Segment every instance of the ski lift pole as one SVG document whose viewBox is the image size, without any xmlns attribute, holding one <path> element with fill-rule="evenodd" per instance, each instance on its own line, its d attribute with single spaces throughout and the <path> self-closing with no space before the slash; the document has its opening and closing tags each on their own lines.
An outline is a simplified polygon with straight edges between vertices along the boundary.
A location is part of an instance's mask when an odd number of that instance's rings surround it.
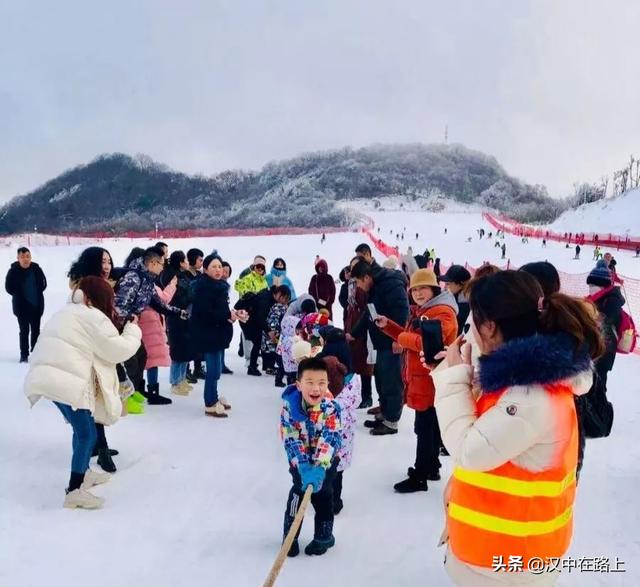
<svg viewBox="0 0 640 587">
<path fill-rule="evenodd" d="M 264 583 L 263 587 L 273 587 L 278 576 L 283 566 L 289 551 L 304 517 L 307 508 L 310 501 L 313 490 L 313 486 L 309 485 L 306 489 L 300 506 L 297 512 L 291 527 L 273 564 L 267 578 Z"/>
</svg>

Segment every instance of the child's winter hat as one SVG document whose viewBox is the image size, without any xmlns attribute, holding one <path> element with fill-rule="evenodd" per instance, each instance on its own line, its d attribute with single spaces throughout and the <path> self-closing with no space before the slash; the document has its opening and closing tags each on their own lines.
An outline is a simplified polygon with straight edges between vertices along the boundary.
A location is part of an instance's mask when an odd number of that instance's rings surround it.
<svg viewBox="0 0 640 587">
<path fill-rule="evenodd" d="M 292 346 L 292 354 L 295 362 L 298 363 L 304 359 L 311 357 L 312 353 L 312 347 L 310 343 L 304 340 L 297 336 Z"/>
<path fill-rule="evenodd" d="M 589 285 L 593 285 L 601 287 L 609 287 L 612 283 L 612 278 L 611 273 L 604 260 L 599 260 L 588 276 L 586 282 Z"/>
<path fill-rule="evenodd" d="M 263 256 L 259 255 L 256 255 L 254 259 L 252 265 L 254 266 L 258 265 L 262 265 L 266 267 L 266 260 Z"/>
<path fill-rule="evenodd" d="M 322 313 L 318 312 L 316 313 L 309 314 L 302 319 L 302 326 L 309 336 L 318 336 L 318 329 L 329 324 L 329 320 L 328 316 Z"/>
<path fill-rule="evenodd" d="M 383 263 L 383 267 L 387 268 L 388 269 L 397 269 L 398 265 L 398 257 L 394 255 L 390 255 Z"/>
</svg>

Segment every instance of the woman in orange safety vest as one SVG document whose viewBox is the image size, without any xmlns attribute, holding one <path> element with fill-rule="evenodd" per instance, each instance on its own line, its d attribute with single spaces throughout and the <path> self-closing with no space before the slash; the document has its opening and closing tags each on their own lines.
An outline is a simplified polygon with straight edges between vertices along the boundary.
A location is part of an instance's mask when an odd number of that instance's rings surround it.
<svg viewBox="0 0 640 587">
<path fill-rule="evenodd" d="M 525 272 L 505 271 L 476 280 L 470 291 L 473 334 L 482 352 L 476 374 L 471 365 L 469 344 L 460 348 L 460 339 L 442 354 L 445 360 L 431 373 L 436 387 L 435 403 L 443 440 L 456 465 L 445 494 L 448 547 L 445 566 L 454 583 L 461 586 L 506 585 L 553 585 L 572 538 L 573 506 L 575 497 L 578 433 L 574 396 L 587 393 L 592 381 L 592 359 L 602 354 L 603 344 L 593 312 L 586 303 L 556 292 L 545 298 L 537 280 Z"/>
</svg>

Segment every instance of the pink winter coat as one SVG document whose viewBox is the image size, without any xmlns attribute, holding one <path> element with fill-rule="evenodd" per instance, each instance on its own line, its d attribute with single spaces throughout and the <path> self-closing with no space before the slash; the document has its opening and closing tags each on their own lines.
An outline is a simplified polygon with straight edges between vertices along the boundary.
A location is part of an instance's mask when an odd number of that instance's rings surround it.
<svg viewBox="0 0 640 587">
<path fill-rule="evenodd" d="M 171 365 L 169 350 L 164 317 L 151 308 L 148 308 L 140 314 L 139 321 L 139 326 L 142 331 L 142 339 L 147 355 L 146 370 L 155 367 L 167 367 Z M 168 304 L 173 297 L 176 291 L 176 285 L 169 284 L 164 290 L 155 285 L 156 291 L 162 300 Z"/>
</svg>

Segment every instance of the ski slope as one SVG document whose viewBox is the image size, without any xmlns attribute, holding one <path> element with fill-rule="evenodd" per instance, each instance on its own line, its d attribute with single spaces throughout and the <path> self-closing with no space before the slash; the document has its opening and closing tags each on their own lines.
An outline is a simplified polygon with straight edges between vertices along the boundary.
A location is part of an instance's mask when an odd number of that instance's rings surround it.
<svg viewBox="0 0 640 587">
<path fill-rule="evenodd" d="M 0 585 L 52 587 L 89 584 L 93 587 L 261 586 L 279 548 L 289 479 L 286 461 L 278 435 L 280 392 L 269 378 L 246 377 L 235 340 L 227 358 L 235 375 L 222 377 L 221 390 L 234 406 L 227 420 L 207 419 L 202 412 L 202 382 L 190 397 L 176 397 L 172 406 L 148 406 L 146 415 L 126 417 L 106 432 L 111 445 L 122 453 L 115 460 L 120 470 L 109 483 L 94 490 L 107 500 L 103 511 L 71 511 L 61 508 L 70 460 L 70 431 L 53 405 L 43 400 L 30 411 L 21 389 L 26 366 L 17 364 L 17 324 L 11 313 L 9 297 L 0 295 L 3 334 L 0 344 L 0 387 L 4 396 L 0 444 Z M 376 587 L 450 584 L 443 568 L 443 550 L 435 548 L 443 525 L 442 491 L 452 463 L 444 458 L 443 481 L 431 483 L 428 493 L 396 496 L 391 488 L 414 462 L 413 411 L 405 410 L 397 437 L 371 437 L 361 426 L 357 433 L 353 467 L 345 473 L 345 508 L 335 521 L 336 547 L 323 557 L 288 559 L 277 584 L 284 587 L 357 586 Z M 640 580 L 640 513 L 637 490 L 640 480 L 640 444 L 637 440 L 640 405 L 637 380 L 640 358 L 619 356 L 610 380 L 610 395 L 617 413 L 611 437 L 588 442 L 577 498 L 574 538 L 570 554 L 575 557 L 616 556 L 625 562 L 626 574 L 574 573 L 562 575 L 559 585 L 637 585 Z M 363 237 L 357 233 L 331 234 L 322 246 L 319 235 L 259 238 L 255 237 L 169 241 L 171 249 L 199 246 L 207 253 L 215 248 L 234 266 L 234 277 L 258 254 L 284 257 L 298 293 L 306 290 L 316 254 L 326 258 L 335 277 Z M 384 239 L 393 244 L 389 231 L 406 229 L 403 245 L 413 244 L 415 252 L 434 246 L 445 263 L 499 261 L 499 252 L 487 241 L 478 241 L 475 231 L 483 225 L 479 214 L 425 214 L 415 211 L 373 214 Z M 44 269 L 49 280 L 46 316 L 63 304 L 68 294 L 66 270 L 83 247 L 33 247 L 34 258 Z M 532 240 L 527 246 L 507 236 L 508 255 L 514 264 L 547 258 L 566 271 L 583 272 L 592 266 L 591 260 L 572 261 L 567 250 L 551 243 L 544 251 Z M 640 261 L 625 253 L 616 254 L 622 274 L 640 276 Z M 120 263 L 134 243 L 126 241 L 103 243 Z M 312 538 L 313 520 L 309 511 L 300 537 L 303 546 Z M 0 249 L 0 268 L 13 262 L 14 250 Z M 161 369 L 161 389 L 168 389 L 168 369 Z"/>
<path fill-rule="evenodd" d="M 563 213 L 557 220 L 550 224 L 549 228 L 558 232 L 592 232 L 604 235 L 611 233 L 619 235 L 623 237 L 627 236 L 634 237 L 640 236 L 640 188 L 635 188 L 618 196 L 583 205 L 577 208 Z"/>
</svg>

